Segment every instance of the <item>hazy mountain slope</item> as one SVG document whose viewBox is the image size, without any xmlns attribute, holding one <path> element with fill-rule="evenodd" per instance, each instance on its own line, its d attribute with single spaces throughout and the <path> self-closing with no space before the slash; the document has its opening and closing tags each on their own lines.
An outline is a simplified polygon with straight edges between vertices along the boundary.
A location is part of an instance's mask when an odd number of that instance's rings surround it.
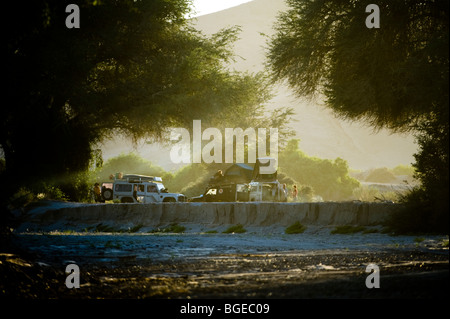
<svg viewBox="0 0 450 319">
<path fill-rule="evenodd" d="M 286 106 L 293 107 L 296 112 L 295 121 L 292 125 L 301 141 L 300 146 L 307 154 L 325 158 L 332 158 L 341 157 L 347 160 L 352 168 L 366 168 L 382 166 L 395 166 L 400 163 L 408 164 L 413 161 L 412 154 L 417 150 L 412 137 L 408 135 L 391 134 L 387 131 L 374 132 L 370 127 L 364 127 L 362 123 L 350 123 L 336 119 L 332 113 L 324 107 L 317 104 L 303 101 L 293 96 L 289 88 L 279 85 L 271 104 L 272 107 Z M 198 17 L 195 22 L 197 28 L 206 34 L 212 34 L 223 28 L 235 25 L 241 26 L 240 40 L 235 43 L 235 52 L 240 58 L 230 67 L 238 70 L 255 72 L 263 70 L 265 58 L 264 54 L 267 38 L 260 34 L 273 35 L 272 27 L 279 12 L 288 9 L 283 0 L 255 0 L 248 3 L 212 14 Z"/>
</svg>

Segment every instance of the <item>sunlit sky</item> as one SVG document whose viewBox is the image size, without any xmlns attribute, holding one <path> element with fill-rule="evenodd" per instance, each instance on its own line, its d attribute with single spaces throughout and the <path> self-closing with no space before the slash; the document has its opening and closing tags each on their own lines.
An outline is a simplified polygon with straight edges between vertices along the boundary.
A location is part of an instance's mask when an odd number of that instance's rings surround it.
<svg viewBox="0 0 450 319">
<path fill-rule="evenodd" d="M 193 0 L 194 5 L 195 15 L 193 16 L 198 16 L 207 14 L 219 11 L 235 6 L 239 5 L 243 3 L 249 2 L 252 0 Z"/>
</svg>

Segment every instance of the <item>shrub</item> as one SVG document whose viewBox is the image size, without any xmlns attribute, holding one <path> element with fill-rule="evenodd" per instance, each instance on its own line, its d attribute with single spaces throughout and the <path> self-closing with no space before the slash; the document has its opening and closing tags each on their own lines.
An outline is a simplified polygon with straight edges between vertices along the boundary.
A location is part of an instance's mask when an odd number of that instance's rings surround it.
<svg viewBox="0 0 450 319">
<path fill-rule="evenodd" d="M 222 232 L 226 234 L 231 233 L 245 233 L 246 231 L 247 230 L 243 228 L 243 225 L 239 224 L 232 226 L 226 230 Z"/>
<path fill-rule="evenodd" d="M 392 173 L 395 175 L 402 175 L 413 176 L 415 172 L 414 168 L 410 165 L 397 165 L 397 166 L 391 169 Z"/>
<path fill-rule="evenodd" d="M 23 207 L 24 207 L 36 200 L 36 196 L 32 192 L 27 189 L 22 187 L 10 198 L 9 197 L 8 201 L 12 208 Z"/>
<path fill-rule="evenodd" d="M 296 234 L 303 233 L 306 229 L 306 227 L 299 222 L 298 221 L 286 228 L 285 233 L 288 234 Z"/>
<path fill-rule="evenodd" d="M 401 197 L 400 201 L 401 205 L 387 219 L 385 223 L 387 231 L 399 234 L 418 234 L 429 233 L 448 234 L 449 214 L 447 209 L 440 209 L 434 202 L 430 200 L 429 196 L 423 188 L 415 188 L 405 195 Z"/>
<path fill-rule="evenodd" d="M 69 199 L 68 198 L 64 192 L 58 187 L 57 186 L 49 185 L 45 184 L 43 188 L 42 192 L 44 195 L 44 199 L 48 199 L 57 200 L 66 201 Z"/>
</svg>

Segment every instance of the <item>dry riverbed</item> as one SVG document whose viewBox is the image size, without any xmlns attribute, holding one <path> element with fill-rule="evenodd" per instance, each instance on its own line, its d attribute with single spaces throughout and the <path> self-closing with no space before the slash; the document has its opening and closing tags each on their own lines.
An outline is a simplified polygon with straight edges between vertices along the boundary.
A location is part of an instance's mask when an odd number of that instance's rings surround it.
<svg viewBox="0 0 450 319">
<path fill-rule="evenodd" d="M 420 238 L 409 236 L 395 237 L 378 233 L 367 234 L 331 235 L 330 228 L 309 228 L 304 233 L 292 235 L 280 233 L 209 234 L 201 233 L 177 234 L 136 234 L 90 233 L 68 234 L 55 233 L 35 234 L 16 234 L 13 240 L 16 250 L 2 252 L 0 256 L 0 290 L 2 297 L 26 299 L 71 298 L 81 299 L 98 298 L 136 298 L 191 299 L 207 298 L 222 299 L 275 298 L 279 299 L 302 298 L 449 298 L 449 270 L 448 238 L 436 236 Z M 69 264 L 76 264 L 80 270 L 80 287 L 70 289 L 65 286 L 67 275 L 64 268 Z M 365 271 L 368 264 L 376 264 L 379 268 L 380 288 L 367 289 L 366 280 L 371 273 Z"/>
</svg>

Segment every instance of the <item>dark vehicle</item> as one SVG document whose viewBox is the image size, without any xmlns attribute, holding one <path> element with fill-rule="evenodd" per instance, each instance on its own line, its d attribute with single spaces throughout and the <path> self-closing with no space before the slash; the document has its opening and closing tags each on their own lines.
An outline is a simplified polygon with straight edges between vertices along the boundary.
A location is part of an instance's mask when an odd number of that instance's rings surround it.
<svg viewBox="0 0 450 319">
<path fill-rule="evenodd" d="M 277 162 L 273 159 L 268 157 L 266 158 L 258 158 L 255 164 L 236 163 L 227 168 L 224 174 L 220 171 L 210 178 L 209 184 L 204 194 L 188 199 L 192 202 L 225 202 L 248 201 L 286 201 L 285 194 L 277 180 L 277 169 L 267 169 L 272 168 Z M 265 182 L 259 189 L 254 182 Z"/>
<path fill-rule="evenodd" d="M 206 189 L 205 193 L 199 196 L 193 197 L 188 200 L 191 202 L 226 202 L 245 201 L 249 201 L 249 188 L 248 184 L 225 184 L 221 185 L 216 185 L 210 186 Z"/>
</svg>

